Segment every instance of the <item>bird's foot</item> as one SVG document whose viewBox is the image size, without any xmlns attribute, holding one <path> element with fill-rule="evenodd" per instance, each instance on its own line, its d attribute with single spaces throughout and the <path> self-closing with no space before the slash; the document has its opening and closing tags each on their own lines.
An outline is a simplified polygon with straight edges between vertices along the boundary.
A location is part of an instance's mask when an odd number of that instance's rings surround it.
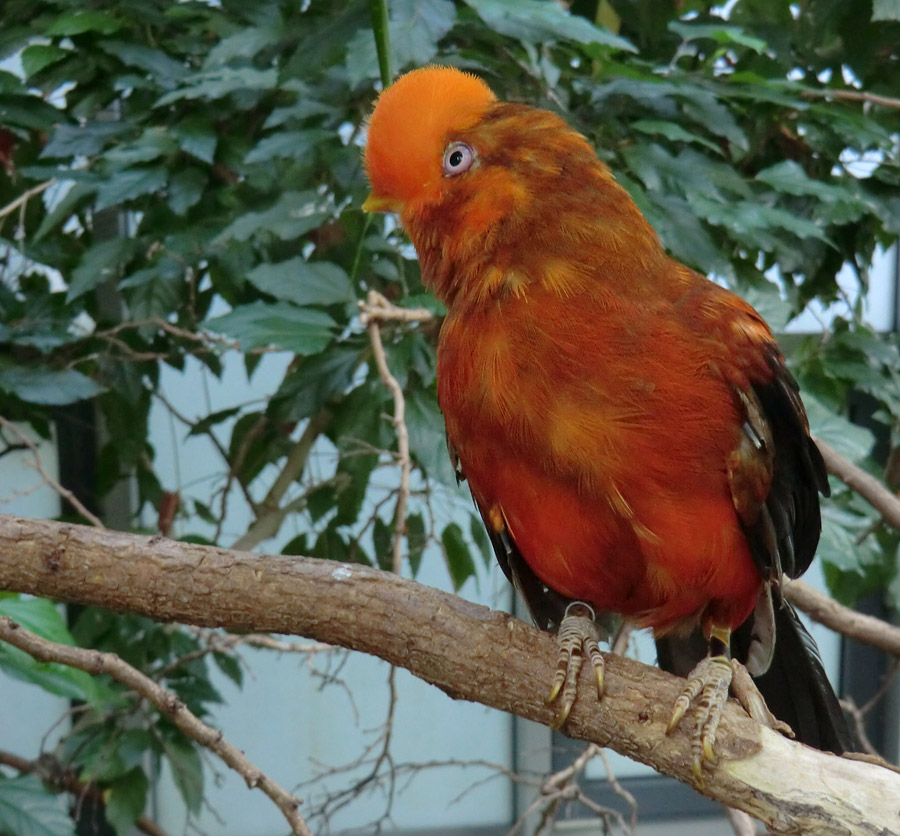
<svg viewBox="0 0 900 836">
<path fill-rule="evenodd" d="M 704 759 L 711 764 L 716 764 L 715 745 L 716 733 L 727 700 L 732 679 L 732 666 L 726 654 L 708 656 L 696 665 L 688 677 L 688 683 L 675 703 L 673 712 L 666 733 L 671 733 L 679 723 L 691 705 L 696 702 L 693 714 L 693 727 L 691 733 L 692 764 L 695 777 L 699 780 L 702 776 L 702 764 Z"/>
<path fill-rule="evenodd" d="M 549 705 L 561 696 L 560 711 L 553 725 L 554 729 L 561 727 L 568 717 L 576 697 L 578 675 L 585 659 L 589 657 L 596 676 L 598 699 L 602 698 L 604 683 L 604 659 L 599 647 L 599 635 L 595 622 L 595 613 L 590 606 L 582 602 L 572 602 L 567 608 L 557 634 L 559 652 L 557 668 L 551 690 L 546 700 Z"/>
<path fill-rule="evenodd" d="M 790 738 L 795 738 L 795 733 L 788 724 L 778 719 L 769 709 L 762 694 L 745 666 L 736 660 L 731 659 L 731 664 L 733 676 L 730 689 L 750 717 L 762 724 Z"/>
</svg>

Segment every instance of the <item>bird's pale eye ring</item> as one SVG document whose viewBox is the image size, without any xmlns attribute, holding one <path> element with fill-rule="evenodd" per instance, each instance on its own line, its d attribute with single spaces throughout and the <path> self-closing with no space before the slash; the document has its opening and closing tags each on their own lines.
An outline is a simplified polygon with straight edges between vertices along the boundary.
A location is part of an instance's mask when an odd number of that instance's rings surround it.
<svg viewBox="0 0 900 836">
<path fill-rule="evenodd" d="M 468 170 L 474 162 L 476 157 L 474 149 L 464 142 L 454 141 L 449 144 L 444 153 L 442 167 L 444 175 L 450 177 L 458 175 Z"/>
</svg>

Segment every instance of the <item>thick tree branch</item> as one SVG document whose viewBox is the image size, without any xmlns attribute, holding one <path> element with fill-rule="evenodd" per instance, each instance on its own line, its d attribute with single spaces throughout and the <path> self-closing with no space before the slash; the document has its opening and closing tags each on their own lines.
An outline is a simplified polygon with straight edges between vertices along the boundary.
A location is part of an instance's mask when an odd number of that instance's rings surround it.
<svg viewBox="0 0 900 836">
<path fill-rule="evenodd" d="M 543 702 L 556 657 L 553 638 L 513 618 L 388 573 L 368 568 L 313 559 L 263 556 L 65 524 L 0 516 L 0 588 L 144 614 L 153 618 L 248 631 L 294 634 L 376 655 L 441 688 L 452 697 L 476 701 L 548 725 L 555 719 L 555 710 Z M 728 705 L 718 736 L 719 765 L 706 771 L 702 788 L 693 777 L 689 745 L 682 730 L 666 737 L 669 709 L 682 687 L 679 679 L 623 657 L 607 657 L 607 691 L 601 703 L 584 696 L 591 693 L 588 673 L 583 673 L 580 694 L 564 730 L 572 737 L 604 745 L 700 789 L 705 795 L 758 817 L 776 833 L 827 836 L 900 832 L 900 775 L 881 767 L 824 754 L 788 740 L 750 720 L 735 704 Z"/>
</svg>

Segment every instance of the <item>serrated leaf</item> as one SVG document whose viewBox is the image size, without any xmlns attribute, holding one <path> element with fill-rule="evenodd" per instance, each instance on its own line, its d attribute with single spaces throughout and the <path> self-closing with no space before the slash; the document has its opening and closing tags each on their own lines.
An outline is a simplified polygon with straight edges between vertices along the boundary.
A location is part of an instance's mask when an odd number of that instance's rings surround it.
<svg viewBox="0 0 900 836">
<path fill-rule="evenodd" d="M 373 544 L 376 563 L 380 568 L 387 570 L 392 570 L 392 559 L 393 529 L 380 517 L 376 515 L 373 526 Z"/>
<path fill-rule="evenodd" d="M 85 125 L 61 124 L 55 129 L 49 141 L 40 154 L 41 158 L 56 158 L 67 159 L 83 155 L 89 157 L 98 153 L 107 143 L 132 131 L 132 126 L 118 122 L 94 122 Z"/>
<path fill-rule="evenodd" d="M 837 414 L 814 396 L 807 392 L 802 395 L 812 434 L 826 442 L 842 455 L 854 462 L 859 462 L 871 452 L 875 439 L 874 434 L 868 429 L 852 423 L 844 417 Z"/>
<path fill-rule="evenodd" d="M 476 573 L 476 568 L 459 524 L 451 523 L 443 530 L 441 537 L 442 548 L 454 588 L 457 591 L 466 581 Z"/>
<path fill-rule="evenodd" d="M 226 334 L 240 341 L 244 352 L 254 348 L 274 347 L 300 354 L 314 354 L 324 349 L 332 339 L 335 321 L 322 311 L 300 307 L 284 302 L 270 304 L 255 302 L 240 307 L 227 314 L 205 321 L 204 327 L 217 332 Z"/>
<path fill-rule="evenodd" d="M 33 775 L 24 775 L 18 777 L 0 779 L 0 831 L 17 836 L 75 836 L 75 827 L 72 819 L 65 811 L 64 796 L 54 795 L 47 791 L 38 777 Z"/>
<path fill-rule="evenodd" d="M 110 693 L 104 689 L 100 689 L 95 679 L 85 672 L 65 665 L 38 661 L 28 654 L 10 645 L 0 645 L 0 668 L 9 676 L 38 686 L 44 690 L 67 698 L 81 700 L 97 705 Z M 0 615 L 8 616 L 28 630 L 51 641 L 71 646 L 75 644 L 56 606 L 50 601 L 44 599 L 15 597 L 0 600 Z"/>
<path fill-rule="evenodd" d="M 270 402 L 270 413 L 280 421 L 292 422 L 308 418 L 320 409 L 329 399 L 346 391 L 350 386 L 360 362 L 360 349 L 338 345 L 329 350 L 303 359 L 285 378 Z"/>
<path fill-rule="evenodd" d="M 243 682 L 243 669 L 239 660 L 234 654 L 217 652 L 213 654 L 213 658 L 219 670 L 236 685 L 241 688 Z M 281 553 L 290 553 L 284 551 Z"/>
<path fill-rule="evenodd" d="M 436 397 L 431 390 L 416 389 L 406 393 L 406 418 L 411 452 L 430 477 L 435 478 L 447 485 L 457 487 L 456 477 L 447 452 L 445 431 L 443 419 Z"/>
<path fill-rule="evenodd" d="M 848 201 L 857 201 L 857 197 L 846 187 L 838 184 L 831 184 L 810 178 L 796 161 L 787 160 L 769 167 L 761 171 L 756 175 L 756 179 L 769 185 L 777 191 L 793 195 L 812 196 L 825 202 Z"/>
<path fill-rule="evenodd" d="M 158 99 L 154 106 L 158 108 L 167 106 L 179 101 L 202 99 L 213 100 L 223 98 L 237 92 L 250 91 L 264 91 L 276 89 L 278 82 L 278 72 L 274 69 L 258 70 L 252 67 L 231 68 L 227 67 L 196 74 L 187 79 L 185 85 L 169 92 Z"/>
<path fill-rule="evenodd" d="M 328 217 L 328 213 L 321 207 L 318 195 L 312 191 L 286 192 L 268 209 L 242 214 L 214 239 L 214 244 L 225 244 L 231 240 L 246 241 L 261 232 L 285 240 L 294 239 L 317 227 Z"/>
<path fill-rule="evenodd" d="M 572 41 L 582 44 L 597 44 L 629 52 L 637 51 L 629 41 L 591 23 L 586 18 L 571 14 L 559 4 L 540 0 L 466 0 L 467 5 L 471 6 L 491 29 L 505 35 L 530 43 L 542 44 L 549 39 Z"/>
<path fill-rule="evenodd" d="M 427 543 L 427 537 L 424 520 L 421 514 L 414 513 L 407 516 L 406 525 L 406 535 L 408 550 L 408 558 L 413 577 L 417 576 Z"/>
<path fill-rule="evenodd" d="M 451 29 L 455 19 L 456 11 L 452 0 L 394 0 L 390 5 L 389 29 L 391 53 L 396 69 L 410 64 L 423 65 L 432 60 L 437 51 L 437 44 Z M 346 65 L 351 84 L 357 84 L 367 78 L 379 77 L 379 68 L 375 41 L 371 27 L 359 30 L 348 44 Z"/>
<path fill-rule="evenodd" d="M 479 549 L 486 566 L 490 566 L 494 558 L 494 552 L 480 515 L 472 514 L 470 517 L 470 533 L 473 541 Z"/>
<path fill-rule="evenodd" d="M 110 14 L 99 11 L 78 11 L 60 16 L 43 31 L 48 36 L 72 36 L 91 31 L 106 35 L 111 34 L 122 27 L 122 22 Z"/>
<path fill-rule="evenodd" d="M 26 402 L 43 405 L 60 406 L 92 398 L 106 391 L 104 387 L 79 372 L 71 369 L 62 371 L 25 367 L 0 369 L 0 389 L 12 394 Z"/>
<path fill-rule="evenodd" d="M 104 791 L 105 811 L 106 820 L 112 825 L 118 836 L 128 836 L 137 818 L 143 814 L 149 789 L 149 781 L 141 768 L 134 768 L 122 776 L 110 782 Z"/>
<path fill-rule="evenodd" d="M 327 305 L 351 302 L 355 297 L 349 276 L 338 264 L 322 261 L 310 262 L 302 257 L 296 257 L 283 262 L 261 264 L 247 274 L 247 279 L 260 290 L 282 300 L 302 306 L 311 305 Z"/>
<path fill-rule="evenodd" d="M 71 273 L 66 301 L 71 302 L 103 283 L 116 278 L 121 267 L 131 256 L 136 245 L 134 239 L 123 237 L 116 237 L 93 245 L 83 255 L 78 265 Z"/>
<path fill-rule="evenodd" d="M 188 437 L 193 436 L 207 434 L 213 426 L 228 420 L 236 415 L 240 412 L 241 407 L 232 407 L 209 414 L 204 418 L 193 425 L 188 433 Z"/>
<path fill-rule="evenodd" d="M 134 168 L 115 172 L 97 188 L 95 210 L 99 211 L 108 207 L 123 204 L 143 195 L 160 191 L 165 186 L 167 179 L 167 172 L 164 166 L 156 166 L 145 168 Z"/>
<path fill-rule="evenodd" d="M 195 745 L 185 740 L 164 740 L 163 745 L 164 753 L 170 764 L 174 781 L 189 811 L 195 815 L 199 813 L 203 802 L 203 787 L 204 783 L 202 763 Z"/>
<path fill-rule="evenodd" d="M 21 54 L 22 67 L 26 78 L 33 76 L 45 68 L 73 54 L 72 51 L 50 44 L 35 44 L 28 46 Z"/>
</svg>

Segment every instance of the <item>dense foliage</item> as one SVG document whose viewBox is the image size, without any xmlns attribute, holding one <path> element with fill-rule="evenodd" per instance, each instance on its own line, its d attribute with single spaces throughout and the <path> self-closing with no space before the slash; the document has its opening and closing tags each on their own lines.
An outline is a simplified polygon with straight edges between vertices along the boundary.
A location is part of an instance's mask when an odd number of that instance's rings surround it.
<svg viewBox="0 0 900 836">
<path fill-rule="evenodd" d="M 396 484 L 390 394 L 379 379 L 357 304 L 373 288 L 398 305 L 440 309 L 424 290 L 412 250 L 390 220 L 367 217 L 359 210 L 367 189 L 359 160 L 366 116 L 379 86 L 379 60 L 369 2 L 98 0 L 4 0 L 0 17 L 0 189 L 0 414 L 49 437 L 55 416 L 76 402 L 92 403 L 102 430 L 94 491 L 97 502 L 125 477 L 137 486 L 134 528 L 151 510 L 167 533 L 173 507 L 185 536 L 232 545 L 222 533 L 228 498 L 247 505 L 257 526 L 239 544 L 250 547 L 276 533 L 288 513 L 302 515 L 301 532 L 284 551 L 389 566 Z M 499 95 L 559 111 L 589 137 L 678 258 L 740 290 L 780 329 L 814 300 L 842 303 L 824 333 L 789 342 L 791 362 L 804 387 L 815 431 L 859 461 L 870 453 L 874 436 L 845 422 L 852 393 L 868 396 L 885 446 L 891 444 L 900 414 L 900 354 L 895 336 L 876 335 L 864 322 L 860 297 L 874 254 L 900 236 L 899 108 L 864 98 L 900 90 L 900 11 L 890 0 L 738 0 L 723 8 L 700 0 L 579 0 L 570 15 L 548 0 L 391 0 L 388 31 L 393 72 L 436 60 L 480 72 Z M 201 803 L 200 757 L 175 729 L 112 687 L 2 651 L 2 668 L 88 704 L 64 744 L 64 760 L 107 790 L 107 815 L 121 834 L 142 808 L 148 785 L 143 751 L 168 759 L 190 808 Z M 435 508 L 434 494 L 454 489 L 434 387 L 434 323 L 384 326 L 389 366 L 402 385 L 416 473 L 404 547 L 414 573 L 429 542 L 440 546 L 457 587 L 489 556 L 478 521 L 466 529 Z M 248 377 L 272 348 L 293 354 L 275 394 L 263 403 L 179 416 L 185 435 L 210 437 L 223 454 L 219 484 L 177 494 L 160 479 L 146 432 L 162 369 L 197 362 L 219 375 L 226 352 L 242 351 Z M 155 672 L 200 714 L 217 698 L 203 657 L 168 670 L 197 644 L 196 636 L 127 616 L 116 620 L 86 610 L 68 631 L 53 607 L 6 597 L 0 608 L 46 634 L 117 651 L 139 667 Z M 826 507 L 822 555 L 835 592 L 845 600 L 889 584 L 892 605 L 900 595 L 894 572 L 898 535 L 879 526 L 874 512 L 845 490 Z M 2 799 L 35 783 L 0 780 L 0 831 L 7 827 Z M 236 679 L 241 671 L 221 653 L 214 658 Z M 850 288 L 836 279 L 845 263 L 851 266 Z"/>
</svg>

